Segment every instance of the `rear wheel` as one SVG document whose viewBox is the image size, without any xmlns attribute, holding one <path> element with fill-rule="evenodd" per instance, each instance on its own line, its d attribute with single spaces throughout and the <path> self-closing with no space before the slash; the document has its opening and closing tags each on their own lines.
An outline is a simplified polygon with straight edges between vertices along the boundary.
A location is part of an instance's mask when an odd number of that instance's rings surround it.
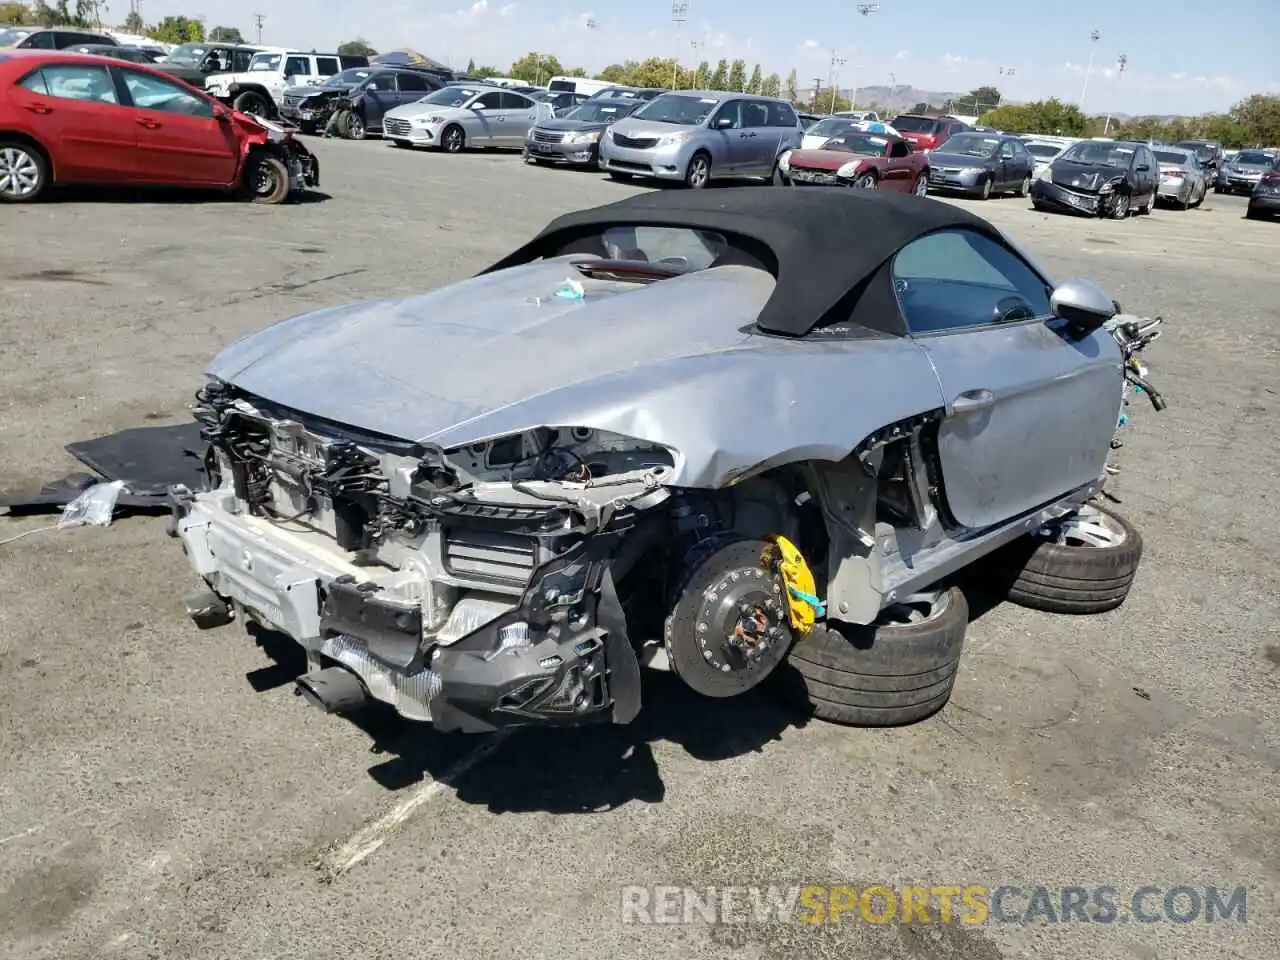
<svg viewBox="0 0 1280 960">
<path fill-rule="evenodd" d="M 917 721 L 936 712 L 949 700 L 958 668 L 968 622 L 968 607 L 963 593 L 955 587 L 914 596 L 884 610 L 872 626 L 843 625 L 836 629 L 820 624 L 793 646 L 786 666 L 778 671 L 771 686 L 783 698 L 823 719 L 840 724 L 876 727 L 899 725 Z"/>
<path fill-rule="evenodd" d="M 992 192 L 993 184 L 992 178 L 989 177 L 984 179 L 981 185 L 979 196 L 981 200 L 988 200 L 990 197 Z"/>
<path fill-rule="evenodd" d="M 0 202 L 18 203 L 35 201 L 44 192 L 50 180 L 49 164 L 41 151 L 25 143 L 13 142 L 0 142 Z"/>
<path fill-rule="evenodd" d="M 711 180 L 711 166 L 710 157 L 704 153 L 696 153 L 690 161 L 685 178 L 685 185 L 692 189 L 704 189 Z"/>
</svg>

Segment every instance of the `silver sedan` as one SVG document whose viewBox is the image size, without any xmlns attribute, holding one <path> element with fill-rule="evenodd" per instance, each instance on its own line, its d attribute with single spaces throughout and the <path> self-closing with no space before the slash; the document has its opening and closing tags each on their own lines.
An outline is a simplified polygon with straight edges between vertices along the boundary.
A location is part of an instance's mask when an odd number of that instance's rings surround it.
<svg viewBox="0 0 1280 960">
<path fill-rule="evenodd" d="M 1203 170 L 1194 153 L 1176 148 L 1157 147 L 1153 149 L 1161 170 L 1161 177 L 1157 195 L 1159 201 L 1175 205 L 1184 211 L 1197 206 L 1204 200 L 1208 187 Z"/>
</svg>

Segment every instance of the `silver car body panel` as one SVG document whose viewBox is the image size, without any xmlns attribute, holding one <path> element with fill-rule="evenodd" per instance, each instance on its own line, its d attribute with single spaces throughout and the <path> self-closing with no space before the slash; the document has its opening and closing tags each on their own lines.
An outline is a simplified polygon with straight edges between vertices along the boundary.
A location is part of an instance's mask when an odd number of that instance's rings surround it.
<svg viewBox="0 0 1280 960">
<path fill-rule="evenodd" d="M 550 105 L 527 98 L 530 107 L 520 109 L 480 108 L 475 105 L 486 96 L 503 93 L 502 89 L 494 87 L 481 90 L 475 96 L 459 107 L 445 106 L 419 101 L 390 109 L 383 117 L 383 135 L 387 138 L 406 142 L 419 146 L 439 146 L 445 128 L 454 125 L 463 128 L 466 146 L 520 148 L 530 127 L 542 120 L 552 119 L 554 112 Z M 433 119 L 431 123 L 422 122 L 427 118 Z"/>
</svg>

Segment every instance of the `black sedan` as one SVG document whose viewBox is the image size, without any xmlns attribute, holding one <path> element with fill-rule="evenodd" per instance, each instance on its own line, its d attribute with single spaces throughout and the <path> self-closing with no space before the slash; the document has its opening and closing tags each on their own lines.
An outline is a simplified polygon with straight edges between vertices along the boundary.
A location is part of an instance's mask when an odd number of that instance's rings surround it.
<svg viewBox="0 0 1280 960">
<path fill-rule="evenodd" d="M 612 99 L 589 99 L 562 117 L 542 121 L 527 132 L 523 156 L 526 162 L 544 164 L 559 162 L 595 168 L 599 157 L 599 141 L 605 129 L 645 105 L 646 101 L 633 97 Z"/>
<path fill-rule="evenodd" d="M 1026 196 L 1031 188 L 1034 171 L 1034 158 L 1020 138 L 995 133 L 965 132 L 953 135 L 929 154 L 929 192 L 968 194 L 987 199 L 994 193 L 1014 192 L 1019 196 Z"/>
<path fill-rule="evenodd" d="M 1160 184 L 1160 167 L 1150 146 L 1136 141 L 1089 141 L 1074 143 L 1051 163 L 1046 174 L 1032 185 L 1031 198 L 1035 209 L 1075 213 L 1090 216 L 1123 219 L 1133 212 L 1150 213 L 1154 207 Z"/>
</svg>

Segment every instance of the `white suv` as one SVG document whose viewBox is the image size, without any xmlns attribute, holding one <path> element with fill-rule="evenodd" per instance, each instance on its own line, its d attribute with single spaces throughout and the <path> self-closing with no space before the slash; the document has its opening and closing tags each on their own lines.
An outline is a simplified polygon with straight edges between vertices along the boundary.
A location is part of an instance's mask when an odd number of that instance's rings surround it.
<svg viewBox="0 0 1280 960">
<path fill-rule="evenodd" d="M 253 56 L 246 71 L 212 76 L 206 82 L 206 92 L 245 113 L 270 117 L 278 116 L 278 107 L 286 88 L 320 83 L 344 69 L 368 65 L 368 57 L 268 49 Z"/>
</svg>

